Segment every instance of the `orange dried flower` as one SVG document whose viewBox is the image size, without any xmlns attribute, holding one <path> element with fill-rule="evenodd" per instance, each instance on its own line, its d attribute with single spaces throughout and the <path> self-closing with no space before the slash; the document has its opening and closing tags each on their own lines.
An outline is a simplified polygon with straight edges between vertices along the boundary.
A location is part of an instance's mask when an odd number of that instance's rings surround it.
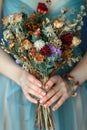
<svg viewBox="0 0 87 130">
<path fill-rule="evenodd" d="M 70 57 L 72 54 L 72 48 L 71 50 L 69 49 L 68 48 L 66 52 L 65 50 L 62 54 L 62 58 L 64 58 L 62 59 Z"/>
<path fill-rule="evenodd" d="M 31 53 L 30 51 L 29 55 L 34 56 L 36 51 L 37 50 L 33 47 L 32 46 Z"/>
<path fill-rule="evenodd" d="M 38 55 L 37 53 L 35 57 L 34 58 L 35 62 L 40 63 L 42 63 L 44 59 L 44 56 L 38 53 Z"/>
<path fill-rule="evenodd" d="M 2 19 L 3 24 L 6 25 L 7 25 L 9 21 L 9 17 L 6 17 Z"/>
<path fill-rule="evenodd" d="M 14 47 L 15 43 L 13 41 L 11 44 L 10 42 L 9 48 L 12 49 L 10 48 Z"/>
<path fill-rule="evenodd" d="M 36 16 L 35 12 L 34 14 L 33 12 L 30 16 L 30 18 L 34 19 Z"/>
</svg>

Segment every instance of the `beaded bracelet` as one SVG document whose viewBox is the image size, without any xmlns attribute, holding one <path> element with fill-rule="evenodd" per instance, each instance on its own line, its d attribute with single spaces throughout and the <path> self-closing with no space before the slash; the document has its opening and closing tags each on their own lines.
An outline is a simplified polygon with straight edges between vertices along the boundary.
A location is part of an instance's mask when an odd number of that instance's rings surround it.
<svg viewBox="0 0 87 130">
<path fill-rule="evenodd" d="M 68 74 L 67 73 L 64 77 L 64 78 L 68 84 L 70 88 L 71 87 L 72 87 L 72 91 L 71 96 L 77 96 L 77 92 L 79 85 L 80 87 L 79 81 L 75 81 L 75 78 L 72 76 Z"/>
</svg>

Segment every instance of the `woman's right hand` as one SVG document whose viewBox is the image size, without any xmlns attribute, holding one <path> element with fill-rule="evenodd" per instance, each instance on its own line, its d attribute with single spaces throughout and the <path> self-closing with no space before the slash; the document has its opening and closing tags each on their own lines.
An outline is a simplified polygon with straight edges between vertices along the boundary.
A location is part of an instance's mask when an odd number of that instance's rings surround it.
<svg viewBox="0 0 87 130">
<path fill-rule="evenodd" d="M 2 74 L 16 82 L 19 86 L 20 85 L 27 99 L 34 103 L 37 103 L 37 100 L 36 99 L 32 97 L 32 95 L 40 99 L 46 94 L 45 92 L 41 87 L 42 85 L 40 81 L 38 80 L 32 75 L 23 69 L 17 64 L 14 62 L 12 58 L 8 55 L 1 49 L 0 50 L 0 73 L 2 73 Z"/>
<path fill-rule="evenodd" d="M 20 78 L 20 85 L 22 89 L 24 94 L 29 101 L 33 103 L 37 103 L 37 99 L 32 96 L 34 96 L 40 99 L 44 97 L 46 94 L 46 93 L 41 87 L 42 85 L 40 81 L 36 79 L 33 75 L 29 73 L 24 70 L 23 71 L 23 72 Z"/>
</svg>

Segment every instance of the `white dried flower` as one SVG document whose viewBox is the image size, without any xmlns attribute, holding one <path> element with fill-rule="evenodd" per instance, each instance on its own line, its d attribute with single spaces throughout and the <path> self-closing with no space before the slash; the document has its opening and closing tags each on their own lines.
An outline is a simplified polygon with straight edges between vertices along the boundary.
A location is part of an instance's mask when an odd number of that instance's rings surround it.
<svg viewBox="0 0 87 130">
<path fill-rule="evenodd" d="M 81 26 L 78 26 L 77 29 L 78 31 L 81 30 Z"/>
<path fill-rule="evenodd" d="M 10 30 L 6 30 L 3 32 L 4 38 L 6 41 L 14 39 L 14 37 L 11 31 Z"/>
<path fill-rule="evenodd" d="M 78 13 L 77 18 L 81 18 L 81 15 L 79 14 Z"/>
<path fill-rule="evenodd" d="M 87 15 L 85 11 L 83 14 L 83 16 L 86 16 Z"/>
<path fill-rule="evenodd" d="M 64 31 L 70 31 L 72 29 L 70 27 L 66 26 L 64 27 Z"/>
<path fill-rule="evenodd" d="M 52 34 L 53 33 L 53 29 L 51 25 L 49 25 L 49 26 L 45 28 L 47 32 Z"/>
<path fill-rule="evenodd" d="M 82 20 L 80 24 L 82 27 L 84 23 L 83 22 Z"/>
<path fill-rule="evenodd" d="M 4 39 L 1 39 L 1 44 L 0 42 L 1 45 L 5 45 Z"/>
<path fill-rule="evenodd" d="M 48 18 L 46 18 L 46 24 L 50 23 L 50 19 Z"/>
<path fill-rule="evenodd" d="M 82 10 L 86 9 L 85 8 L 84 4 L 83 6 L 82 4 L 80 8 L 82 9 L 80 10 Z"/>
<path fill-rule="evenodd" d="M 74 28 L 77 24 L 77 21 L 76 23 L 68 25 L 70 28 Z"/>
<path fill-rule="evenodd" d="M 46 32 L 48 38 L 50 36 L 55 36 L 54 30 L 52 26 L 53 25 L 48 25 L 50 26 L 45 27 L 45 31 L 43 32 Z"/>
<path fill-rule="evenodd" d="M 66 14 L 64 13 L 68 12 L 69 8 L 62 8 L 61 11 L 62 14 Z"/>
<path fill-rule="evenodd" d="M 14 15 L 10 15 L 9 19 L 9 23 L 12 24 L 13 24 L 14 21 L 13 16 Z"/>
<path fill-rule="evenodd" d="M 35 47 L 37 51 L 42 50 L 40 49 L 44 47 L 46 43 L 42 40 L 38 40 L 34 43 L 34 47 Z"/>
</svg>

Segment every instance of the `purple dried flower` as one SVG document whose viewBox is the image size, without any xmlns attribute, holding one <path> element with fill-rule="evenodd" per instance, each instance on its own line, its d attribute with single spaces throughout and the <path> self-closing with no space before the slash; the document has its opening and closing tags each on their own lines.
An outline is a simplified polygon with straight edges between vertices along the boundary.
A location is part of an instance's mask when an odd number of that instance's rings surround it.
<svg viewBox="0 0 87 130">
<path fill-rule="evenodd" d="M 62 51 L 61 50 L 56 48 L 50 43 L 48 43 L 48 45 L 52 53 L 53 54 L 57 54 L 61 55 L 62 53 Z"/>
</svg>

